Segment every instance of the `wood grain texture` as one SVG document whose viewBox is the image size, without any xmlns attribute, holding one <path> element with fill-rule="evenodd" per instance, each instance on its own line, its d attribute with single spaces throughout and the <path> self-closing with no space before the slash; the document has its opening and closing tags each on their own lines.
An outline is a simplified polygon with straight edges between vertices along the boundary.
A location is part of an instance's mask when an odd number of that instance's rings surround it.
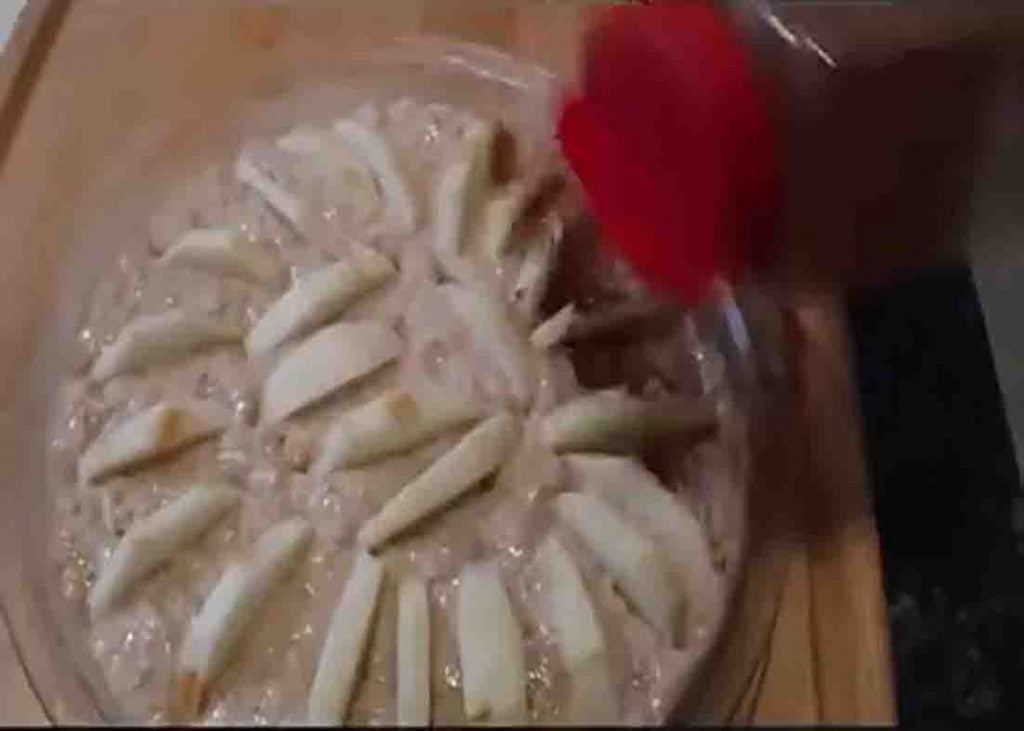
<svg viewBox="0 0 1024 731">
<path fill-rule="evenodd" d="M 810 573 L 806 545 L 796 541 L 791 544 L 791 552 L 787 559 L 788 571 L 777 618 L 766 657 L 764 675 L 750 708 L 750 721 L 759 724 L 813 724 L 821 721 L 822 717 L 814 668 L 814 637 L 812 633 Z"/>
<path fill-rule="evenodd" d="M 810 601 L 816 687 L 821 708 L 821 720 L 826 723 L 890 722 L 895 716 L 891 664 L 877 535 L 868 490 L 859 416 L 850 373 L 850 357 L 842 301 L 834 296 L 798 304 L 794 310 L 800 338 L 795 350 L 801 393 L 802 433 L 812 435 L 806 457 L 806 478 L 802 481 L 806 536 L 809 555 Z"/>
<path fill-rule="evenodd" d="M 117 0 L 32 0 L 30 19 L 18 30 L 0 65 L 0 200 L 5 266 L 0 273 L 0 401 L 12 398 L 20 387 L 60 262 L 60 245 L 75 229 L 65 203 L 97 195 L 94 179 L 119 172 L 109 163 L 124 151 L 125 140 L 160 141 L 160 161 L 185 150 L 199 121 L 212 109 L 228 115 L 246 95 L 271 96 L 307 73 L 330 76 L 340 28 L 361 28 L 344 50 L 355 55 L 405 33 L 439 33 L 502 46 L 571 78 L 583 28 L 594 4 L 525 2 L 518 5 L 450 0 L 394 0 L 358 4 L 321 1 L 190 0 L 187 4 Z M 836 299 L 808 303 L 799 311 L 798 383 L 793 430 L 785 435 L 795 445 L 809 439 L 814 446 L 806 455 L 789 455 L 796 465 L 768 497 L 783 497 L 787 516 L 759 546 L 759 567 L 752 579 L 766 592 L 781 589 L 780 601 L 750 607 L 742 621 L 774 628 L 769 637 L 736 650 L 758 657 L 741 678 L 717 679 L 735 685 L 736 718 L 768 723 L 858 722 L 889 721 L 893 719 L 891 681 L 876 539 L 867 498 L 857 416 L 850 386 L 841 316 Z M 5 646 L 0 645 L 0 722 L 40 721 L 40 712 Z M 292 54 L 287 65 L 278 56 L 283 48 Z"/>
</svg>

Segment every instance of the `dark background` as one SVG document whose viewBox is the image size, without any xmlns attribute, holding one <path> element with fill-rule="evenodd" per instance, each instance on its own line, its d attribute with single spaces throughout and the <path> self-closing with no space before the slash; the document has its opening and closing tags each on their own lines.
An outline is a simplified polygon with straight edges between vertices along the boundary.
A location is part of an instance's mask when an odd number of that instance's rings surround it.
<svg viewBox="0 0 1024 731">
<path fill-rule="evenodd" d="M 949 266 L 916 273 L 851 295 L 848 302 L 868 464 L 880 536 L 901 723 L 1024 719 L 1024 497 L 980 307 L 968 266 Z"/>
</svg>

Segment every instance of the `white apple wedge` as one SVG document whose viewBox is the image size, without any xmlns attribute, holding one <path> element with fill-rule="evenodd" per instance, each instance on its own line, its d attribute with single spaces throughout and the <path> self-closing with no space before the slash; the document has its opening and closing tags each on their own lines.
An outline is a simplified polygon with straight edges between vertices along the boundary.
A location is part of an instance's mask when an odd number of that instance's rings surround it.
<svg viewBox="0 0 1024 731">
<path fill-rule="evenodd" d="M 240 342 L 243 336 L 239 329 L 218 320 L 177 309 L 154 315 L 139 316 L 126 325 L 111 344 L 103 348 L 93 365 L 90 374 L 92 380 L 102 382 L 121 374 L 139 370 L 173 360 L 207 347 Z"/>
<path fill-rule="evenodd" d="M 171 453 L 223 431 L 230 424 L 231 414 L 226 408 L 208 401 L 187 400 L 174 403 L 163 402 L 124 419 L 99 435 L 81 455 L 78 465 L 79 480 L 83 483 L 94 482 Z"/>
<path fill-rule="evenodd" d="M 376 370 L 396 358 L 401 350 L 401 342 L 392 329 L 378 323 L 366 321 L 349 323 L 344 322 L 323 328 L 283 357 L 264 383 L 261 402 L 261 419 L 263 423 L 275 423 L 320 400 L 349 383 Z"/>
<path fill-rule="evenodd" d="M 483 414 L 479 406 L 455 395 L 423 393 L 416 395 L 397 388 L 343 415 L 330 426 L 321 443 L 320 453 L 313 467 L 313 474 L 323 476 L 336 469 L 354 468 L 413 449 L 445 432 L 470 423 L 480 418 Z"/>
<path fill-rule="evenodd" d="M 497 469 L 511 448 L 517 433 L 515 420 L 509 412 L 502 412 L 481 423 L 464 436 L 458 443 L 388 501 L 378 513 L 364 524 L 358 534 L 358 542 L 368 549 L 373 550 L 419 521 L 452 502 Z"/>
<path fill-rule="evenodd" d="M 666 549 L 668 557 L 680 578 L 687 601 L 687 625 L 699 622 L 698 604 L 709 600 L 718 584 L 707 536 L 697 519 L 687 507 L 677 499 L 639 462 L 633 458 L 601 455 L 564 455 L 563 460 L 566 465 L 570 482 L 582 489 L 599 495 L 642 526 Z"/>
<path fill-rule="evenodd" d="M 429 725 L 431 697 L 430 688 L 430 619 L 426 583 L 417 577 L 408 576 L 399 585 L 398 601 L 397 653 L 396 724 L 400 726 L 415 726 L 424 727 Z"/>
<path fill-rule="evenodd" d="M 459 278 L 460 270 L 459 259 L 467 226 L 466 194 L 471 172 L 471 165 L 464 160 L 453 164 L 440 175 L 434 197 L 433 245 L 435 255 L 442 269 L 450 275 Z"/>
<path fill-rule="evenodd" d="M 492 172 L 495 165 L 495 156 L 500 128 L 499 123 L 494 120 L 483 119 L 474 121 L 466 133 L 464 144 L 467 146 L 466 159 L 470 162 L 472 169 L 472 183 L 476 193 L 483 193 L 493 185 Z"/>
<path fill-rule="evenodd" d="M 170 503 L 132 525 L 102 568 L 98 579 L 88 595 L 88 606 L 93 620 L 104 614 L 138 581 L 172 558 L 177 551 L 194 541 L 238 502 L 239 496 L 235 489 L 220 485 L 200 485 L 189 490 Z"/>
<path fill-rule="evenodd" d="M 405 234 L 415 232 L 419 217 L 415 199 L 406 181 L 401 172 L 396 158 L 386 140 L 376 132 L 350 119 L 336 121 L 334 131 L 342 141 L 360 155 L 376 177 L 391 215 L 397 220 Z"/>
<path fill-rule="evenodd" d="M 238 158 L 235 169 L 237 180 L 255 191 L 271 209 L 295 228 L 300 227 L 306 215 L 306 209 L 301 200 L 260 169 L 247 156 L 243 155 Z"/>
<path fill-rule="evenodd" d="M 525 199 L 525 190 L 520 183 L 512 183 L 494 194 L 484 203 L 480 212 L 475 233 L 476 250 L 488 256 L 495 261 L 499 260 L 510 247 L 514 224 L 522 209 Z"/>
<path fill-rule="evenodd" d="M 449 275 L 461 280 L 468 276 L 467 270 L 460 258 L 467 246 L 467 239 L 477 226 L 484 200 L 492 188 L 491 172 L 497 125 L 491 122 L 478 122 L 468 131 L 466 142 L 467 151 L 464 158 L 454 163 L 441 174 L 434 195 L 434 233 L 433 244 L 438 263 Z"/>
<path fill-rule="evenodd" d="M 384 574 L 382 562 L 365 553 L 360 553 L 333 614 L 323 645 L 308 701 L 307 722 L 312 725 L 329 726 L 343 724 L 357 678 L 357 673 L 366 649 L 375 614 Z"/>
<path fill-rule="evenodd" d="M 320 187 L 320 194 L 323 201 L 341 205 L 346 217 L 353 216 L 360 222 L 367 223 L 382 201 L 378 184 L 373 171 L 368 167 L 363 155 L 346 143 L 331 129 L 300 125 L 276 140 L 276 147 L 300 158 Z"/>
<path fill-rule="evenodd" d="M 646 439 L 669 434 L 696 432 L 714 427 L 716 420 L 714 405 L 707 401 L 674 397 L 653 401 L 636 398 L 620 389 L 609 389 L 584 395 L 560 406 L 546 416 L 541 426 L 544 441 L 555 451 L 629 452 L 639 448 Z"/>
<path fill-rule="evenodd" d="M 282 276 L 282 268 L 279 262 L 264 246 L 247 238 L 242 232 L 229 228 L 196 228 L 185 232 L 172 247 L 168 249 L 160 259 L 161 265 L 202 270 L 215 275 L 243 279 L 271 285 Z"/>
<path fill-rule="evenodd" d="M 323 149 L 323 135 L 318 129 L 308 126 L 300 125 L 291 129 L 275 141 L 276 146 L 280 149 L 293 154 L 304 155 L 315 155 Z"/>
<path fill-rule="evenodd" d="M 552 273 L 555 268 L 561 245 L 562 229 L 561 222 L 556 219 L 546 230 L 533 235 L 532 240 L 524 243 L 525 253 L 513 289 L 512 295 L 516 308 L 527 322 L 534 323 L 538 319 L 540 306 L 549 285 Z"/>
<path fill-rule="evenodd" d="M 501 369 L 514 399 L 521 404 L 527 404 L 534 394 L 537 364 L 534 359 L 526 337 L 512 317 L 506 304 L 481 288 L 451 284 L 447 284 L 440 287 L 456 315 L 468 331 L 475 347 Z"/>
<path fill-rule="evenodd" d="M 567 709 L 568 722 L 574 725 L 614 724 L 618 718 L 617 694 L 611 680 L 608 652 L 603 631 L 579 570 L 571 556 L 554 535 L 549 535 L 541 544 L 536 553 L 534 564 L 545 591 L 542 598 L 544 616 L 570 679 L 569 703 Z"/>
<path fill-rule="evenodd" d="M 524 724 L 527 720 L 525 685 L 526 679 L 522 629 L 515 615 L 498 571 L 491 564 L 470 564 L 460 572 L 456 612 L 457 637 L 462 674 L 464 712 L 469 723 L 485 722 L 493 724 Z"/>
<path fill-rule="evenodd" d="M 665 641 L 675 642 L 680 621 L 683 601 L 682 590 L 655 543 L 632 526 L 609 503 L 595 495 L 584 493 L 564 493 L 555 498 L 555 509 L 560 519 L 579 536 L 603 566 L 637 613 L 653 627 Z"/>
<path fill-rule="evenodd" d="M 337 317 L 354 301 L 382 284 L 396 272 L 388 258 L 368 247 L 360 246 L 349 257 L 314 271 L 299 280 L 263 314 L 250 331 L 245 340 L 246 351 L 251 358 L 267 354 L 288 340 L 303 335 Z"/>
<path fill-rule="evenodd" d="M 545 350 L 561 343 L 566 336 L 576 317 L 576 312 L 574 303 L 569 303 L 534 329 L 530 336 L 530 344 L 540 350 Z"/>
<path fill-rule="evenodd" d="M 190 625 L 180 651 L 177 688 L 179 709 L 189 718 L 194 718 L 206 701 L 209 687 L 226 666 L 246 630 L 271 592 L 287 578 L 312 540 L 313 532 L 309 524 L 301 518 L 291 518 L 276 524 L 265 532 L 255 543 L 251 559 L 244 564 L 234 563 L 226 569 Z"/>
</svg>

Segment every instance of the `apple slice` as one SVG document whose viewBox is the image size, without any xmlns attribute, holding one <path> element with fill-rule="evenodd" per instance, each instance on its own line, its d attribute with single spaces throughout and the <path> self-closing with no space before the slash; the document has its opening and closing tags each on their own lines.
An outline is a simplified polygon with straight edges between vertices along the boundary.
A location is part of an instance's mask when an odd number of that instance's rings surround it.
<svg viewBox="0 0 1024 731">
<path fill-rule="evenodd" d="M 391 215 L 395 217 L 405 233 L 410 234 L 415 231 L 419 219 L 415 199 L 405 179 L 402 175 L 397 161 L 387 141 L 378 133 L 350 119 L 342 119 L 335 123 L 334 130 L 341 140 L 359 154 L 376 177 Z"/>
<path fill-rule="evenodd" d="M 525 253 L 511 294 L 516 308 L 527 322 L 534 323 L 538 318 L 541 303 L 548 289 L 552 274 L 556 265 L 561 245 L 562 227 L 560 220 L 553 217 L 543 230 L 531 236 L 531 240 L 524 242 Z"/>
<path fill-rule="evenodd" d="M 251 188 L 258 194 L 271 209 L 296 229 L 300 227 L 306 215 L 305 205 L 293 194 L 260 169 L 247 157 L 243 155 L 237 159 L 235 171 L 238 181 Z"/>
<path fill-rule="evenodd" d="M 481 423 L 463 437 L 458 443 L 388 501 L 378 513 L 364 524 L 358 534 L 358 542 L 368 549 L 373 550 L 419 521 L 455 500 L 497 469 L 511 448 L 517 433 L 515 420 L 509 412 L 502 412 Z"/>
<path fill-rule="evenodd" d="M 608 389 L 584 395 L 558 407 L 546 416 L 541 427 L 544 440 L 555 451 L 629 452 L 640 448 L 648 438 L 672 434 L 696 433 L 714 428 L 717 418 L 713 404 L 708 401 L 673 397 L 652 401 L 648 401 L 631 396 L 622 389 Z"/>
<path fill-rule="evenodd" d="M 430 622 L 426 583 L 417 577 L 409 576 L 402 581 L 399 587 L 397 654 L 396 724 L 400 726 L 415 726 L 424 727 L 430 724 L 431 699 L 430 686 Z"/>
<path fill-rule="evenodd" d="M 495 182 L 494 175 L 496 164 L 496 157 L 502 131 L 500 123 L 494 120 L 475 120 L 466 132 L 464 145 L 467 147 L 466 158 L 471 164 L 471 178 L 470 203 L 475 206 L 479 203 L 479 196 L 493 188 Z"/>
<path fill-rule="evenodd" d="M 698 601 L 709 596 L 718 584 L 707 535 L 694 515 L 636 460 L 628 457 L 611 457 L 600 455 L 566 455 L 563 459 L 570 481 L 588 491 L 592 491 L 649 531 L 656 541 L 667 549 L 667 554 L 677 573 L 682 579 L 684 592 L 692 607 Z"/>
<path fill-rule="evenodd" d="M 304 335 L 340 315 L 352 302 L 382 284 L 395 273 L 395 268 L 388 258 L 368 247 L 360 246 L 347 258 L 316 270 L 295 282 L 291 289 L 273 304 L 252 328 L 245 340 L 245 346 L 250 358 L 269 353 L 287 340 Z"/>
<path fill-rule="evenodd" d="M 235 489 L 220 485 L 202 485 L 193 488 L 155 512 L 133 524 L 102 568 L 98 580 L 89 593 L 88 606 L 93 620 L 107 612 L 128 590 L 133 584 L 172 558 L 176 552 L 194 541 L 239 501 L 239 495 Z"/>
<path fill-rule="evenodd" d="M 466 209 L 467 189 L 470 184 L 471 166 L 468 161 L 460 161 L 453 164 L 441 174 L 434 197 L 434 217 L 433 244 L 435 255 L 442 270 L 459 279 L 460 269 L 459 258 L 461 254 L 469 213 Z"/>
<path fill-rule="evenodd" d="M 493 724 L 519 725 L 527 722 L 525 661 L 522 632 L 497 569 L 492 564 L 469 564 L 460 573 L 456 612 L 456 628 L 462 674 L 464 711 L 469 723 L 487 722 Z"/>
<path fill-rule="evenodd" d="M 527 404 L 532 397 L 536 386 L 536 365 L 525 334 L 521 332 L 505 303 L 479 287 L 448 284 L 439 286 L 456 315 L 466 328 L 475 346 L 501 370 L 507 381 L 513 398 L 521 404 Z"/>
<path fill-rule="evenodd" d="M 368 643 L 384 575 L 383 563 L 367 554 L 360 552 L 332 617 L 327 636 L 324 641 L 308 701 L 307 722 L 312 725 L 335 726 L 343 723 L 357 679 L 357 673 Z"/>
<path fill-rule="evenodd" d="M 318 154 L 324 148 L 323 134 L 320 130 L 306 125 L 299 125 L 289 130 L 275 141 L 276 146 L 280 149 L 293 154 L 310 156 Z"/>
<path fill-rule="evenodd" d="M 493 187 L 492 174 L 496 141 L 499 129 L 496 123 L 478 120 L 468 131 L 465 144 L 467 148 L 465 157 L 452 165 L 441 174 L 434 197 L 434 251 L 441 268 L 454 278 L 464 281 L 471 273 L 460 258 L 467 247 L 467 239 L 476 228 L 484 201 Z"/>
<path fill-rule="evenodd" d="M 466 149 L 464 159 L 468 167 L 468 173 L 463 191 L 463 206 L 466 216 L 465 221 L 467 225 L 475 223 L 479 210 L 485 199 L 494 188 L 494 174 L 496 150 L 499 144 L 500 125 L 495 120 L 475 120 L 466 133 L 464 143 Z M 466 242 L 462 240 L 459 245 L 464 246 Z M 464 229 L 463 236 L 468 232 Z"/>
<path fill-rule="evenodd" d="M 368 374 L 396 358 L 401 350 L 401 343 L 398 337 L 390 328 L 375 322 L 366 321 L 349 323 L 343 322 L 322 329 L 282 358 L 264 384 L 261 402 L 261 422 L 275 423 L 331 394 L 348 383 Z"/>
<path fill-rule="evenodd" d="M 569 303 L 534 329 L 530 336 L 530 344 L 540 350 L 545 350 L 559 344 L 563 341 L 576 318 L 576 311 L 574 303 Z"/>
<path fill-rule="evenodd" d="M 179 709 L 189 718 L 194 718 L 205 704 L 210 686 L 226 666 L 246 630 L 271 592 L 289 575 L 312 540 L 313 532 L 309 524 L 301 518 L 291 518 L 276 524 L 265 532 L 255 543 L 250 560 L 244 564 L 234 563 L 226 569 L 217 584 L 207 597 L 201 609 L 191 622 L 181 648 L 177 689 Z"/>
<path fill-rule="evenodd" d="M 166 455 L 221 432 L 230 425 L 231 415 L 226 408 L 209 401 L 188 400 L 175 403 L 163 402 L 124 419 L 102 433 L 92 442 L 79 459 L 78 468 L 79 479 L 83 484 L 96 481 Z"/>
<path fill-rule="evenodd" d="M 549 535 L 541 544 L 537 551 L 534 564 L 543 586 L 544 616 L 569 676 L 571 685 L 567 710 L 569 723 L 576 725 L 614 724 L 618 718 L 617 695 L 611 680 L 608 652 L 604 635 L 594 607 L 577 566 L 569 553 L 553 535 Z"/>
<path fill-rule="evenodd" d="M 160 259 L 160 263 L 167 266 L 200 269 L 216 275 L 250 280 L 265 284 L 271 284 L 279 280 L 282 274 L 282 268 L 274 256 L 263 246 L 250 240 L 242 232 L 228 228 L 196 228 L 185 232 L 172 247 L 168 249 Z"/>
<path fill-rule="evenodd" d="M 93 365 L 90 376 L 94 381 L 103 382 L 117 375 L 138 370 L 176 359 L 206 347 L 239 342 L 243 338 L 240 330 L 223 322 L 179 309 L 174 309 L 160 314 L 139 316 L 127 324 L 111 344 L 103 348 Z"/>
<path fill-rule="evenodd" d="M 579 536 L 607 571 L 637 613 L 651 625 L 665 641 L 674 642 L 681 615 L 683 596 L 679 583 L 662 557 L 656 544 L 637 530 L 603 499 L 589 493 L 563 493 L 555 498 L 555 509 L 560 519 Z"/>
<path fill-rule="evenodd" d="M 511 244 L 513 228 L 526 200 L 525 188 L 521 184 L 513 182 L 492 195 L 483 205 L 475 232 L 476 250 L 488 256 L 494 261 L 499 260 L 507 251 Z"/>
<path fill-rule="evenodd" d="M 276 140 L 276 147 L 304 159 L 303 163 L 319 185 L 321 199 L 339 204 L 338 212 L 353 222 L 367 223 L 381 202 L 379 187 L 374 174 L 361 155 L 332 130 L 300 125 Z"/>
<path fill-rule="evenodd" d="M 482 415 L 482 410 L 477 404 L 454 395 L 426 393 L 415 395 L 400 389 L 393 389 L 361 406 L 344 414 L 331 425 L 322 441 L 320 454 L 313 468 L 313 474 L 323 476 L 335 469 L 354 468 L 413 449 L 445 432 L 478 420 Z"/>
</svg>

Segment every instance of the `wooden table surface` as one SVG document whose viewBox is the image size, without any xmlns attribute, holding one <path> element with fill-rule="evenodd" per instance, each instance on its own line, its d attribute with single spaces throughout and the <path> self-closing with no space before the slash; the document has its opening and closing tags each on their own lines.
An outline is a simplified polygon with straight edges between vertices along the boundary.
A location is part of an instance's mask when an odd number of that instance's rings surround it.
<svg viewBox="0 0 1024 731">
<path fill-rule="evenodd" d="M 175 81 L 175 68 L 196 60 L 177 39 L 223 40 L 239 57 L 272 48 L 281 38 L 296 34 L 320 34 L 313 41 L 323 42 L 324 28 L 343 27 L 357 13 L 369 26 L 452 35 L 508 48 L 563 72 L 572 68 L 582 28 L 595 3 L 524 3 L 388 0 L 386 9 L 316 1 L 280 3 L 233 0 L 192 0 L 184 13 L 179 4 L 125 0 L 29 0 L 29 7 L 4 54 L 0 68 L 0 199 L 13 220 L 5 223 L 13 258 L 36 272 L 39 253 L 16 248 L 14 241 L 42 240 L 57 233 L 39 214 L 70 151 L 79 172 L 99 163 L 117 134 L 100 125 L 107 110 L 101 100 L 143 107 L 167 102 L 160 99 L 112 97 L 102 73 L 121 73 L 137 81 L 148 73 L 164 82 Z M 891 722 L 894 717 L 891 671 L 876 536 L 867 493 L 856 403 L 851 389 L 842 309 L 836 297 L 826 295 L 789 307 L 791 349 L 795 374 L 786 441 L 807 446 L 795 451 L 784 494 L 790 517 L 786 529 L 768 538 L 760 550 L 774 554 L 784 565 L 785 584 L 768 651 L 743 699 L 738 717 L 761 723 Z M 35 723 L 45 719 L 17 663 L 5 627 L 0 634 L 0 723 Z M 32 325 L 0 319 L 0 348 L 8 359 L 28 353 L 34 338 Z M 246 74 L 244 64 L 228 62 L 213 75 Z M 96 104 L 83 106 L 74 83 L 86 84 Z M 7 273 L 0 275 L 0 290 L 26 288 Z M 143 24 L 163 31 L 138 43 Z M 209 36 L 230 27 L 230 40 Z M 79 68 L 85 56 L 91 57 L 87 72 Z"/>
</svg>

